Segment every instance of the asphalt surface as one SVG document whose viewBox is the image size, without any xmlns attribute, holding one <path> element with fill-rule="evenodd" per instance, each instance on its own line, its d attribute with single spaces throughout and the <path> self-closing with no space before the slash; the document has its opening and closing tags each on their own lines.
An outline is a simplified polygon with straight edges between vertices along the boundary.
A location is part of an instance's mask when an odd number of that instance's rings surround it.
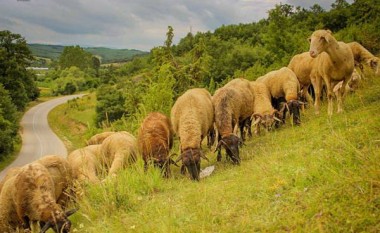
<svg viewBox="0 0 380 233">
<path fill-rule="evenodd" d="M 7 170 L 12 167 L 19 167 L 34 161 L 46 155 L 57 155 L 65 157 L 67 156 L 67 150 L 64 144 L 51 129 L 48 123 L 47 116 L 50 111 L 57 106 L 67 102 L 68 100 L 83 96 L 83 94 L 76 95 L 71 95 L 58 98 L 39 104 L 27 111 L 23 117 L 20 124 L 21 128 L 22 143 L 22 147 L 18 156 L 10 165 L 0 172 L 0 180 L 4 177 Z"/>
</svg>

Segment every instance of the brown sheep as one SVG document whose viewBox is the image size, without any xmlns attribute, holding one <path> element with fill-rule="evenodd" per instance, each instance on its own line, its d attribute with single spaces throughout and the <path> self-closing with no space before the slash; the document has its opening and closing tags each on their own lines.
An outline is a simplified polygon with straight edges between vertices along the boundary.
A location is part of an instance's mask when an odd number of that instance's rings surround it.
<svg viewBox="0 0 380 233">
<path fill-rule="evenodd" d="M 170 164 L 175 162 L 169 157 L 169 153 L 173 145 L 173 131 L 170 120 L 167 116 L 161 113 L 157 112 L 152 112 L 146 116 L 141 125 L 138 132 L 138 138 L 137 138 L 139 150 L 143 158 L 145 166 L 146 170 L 151 159 L 156 167 L 157 165 L 163 172 L 164 177 L 170 177 Z"/>
<path fill-rule="evenodd" d="M 8 169 L 4 177 L 0 182 L 0 193 L 1 195 L 1 191 L 6 181 L 11 178 L 18 174 L 18 172 L 19 172 L 21 168 L 19 167 L 16 167 Z"/>
<path fill-rule="evenodd" d="M 125 131 L 121 131 L 113 134 L 105 139 L 101 145 L 100 160 L 101 164 L 108 170 L 108 175 L 114 175 L 128 164 L 135 162 L 137 158 L 136 156 L 138 151 L 136 138 L 131 134 Z"/>
<path fill-rule="evenodd" d="M 360 44 L 357 42 L 351 42 L 347 44 L 351 49 L 354 57 L 355 62 L 362 63 L 360 62 L 364 62 L 372 68 L 376 75 L 379 75 L 380 73 L 380 59 L 371 53 Z"/>
<path fill-rule="evenodd" d="M 47 168 L 39 162 L 35 162 L 22 167 L 17 175 L 7 180 L 3 187 L 3 191 L 0 198 L 1 209 L 0 210 L 0 228 L 1 232 L 13 231 L 21 227 L 27 231 L 31 230 L 30 225 L 30 221 L 39 221 L 43 226 L 40 232 L 46 232 L 50 227 L 56 232 L 69 232 L 71 227 L 71 222 L 67 218 L 77 210 L 72 210 L 65 213 L 62 209 L 60 205 L 56 203 L 56 191 L 53 178 L 51 176 Z"/>
<path fill-rule="evenodd" d="M 106 138 L 115 133 L 116 132 L 103 132 L 92 136 L 89 140 L 87 140 L 86 144 L 89 145 L 94 145 L 101 144 Z"/>
<path fill-rule="evenodd" d="M 201 149 L 201 144 L 203 140 L 213 128 L 214 112 L 210 94 L 206 89 L 200 88 L 194 88 L 187 91 L 177 99 L 171 110 L 171 120 L 174 131 L 179 138 L 181 155 L 177 161 L 182 160 L 182 165 L 181 169 L 182 173 L 187 169 L 192 179 L 199 180 L 200 168 L 200 162 L 201 158 L 207 159 Z"/>
<path fill-rule="evenodd" d="M 310 56 L 316 59 L 315 64 L 311 73 L 311 79 L 315 92 L 315 110 L 317 115 L 319 112 L 321 91 L 322 87 L 322 80 L 324 81 L 327 90 L 328 104 L 328 113 L 331 117 L 333 113 L 333 88 L 338 82 L 343 81 L 343 86 L 345 86 L 351 77 L 354 69 L 354 57 L 351 48 L 343 42 L 337 41 L 333 36 L 329 30 L 318 30 L 313 32 L 310 39 Z M 344 93 L 346 88 L 341 88 L 338 93 L 337 99 L 338 105 L 338 113 L 343 111 Z"/>
<path fill-rule="evenodd" d="M 100 152 L 101 145 L 90 145 L 76 150 L 75 150 L 68 155 L 67 159 L 71 166 L 73 170 L 73 178 L 81 182 L 100 183 L 100 180 L 97 175 L 97 169 L 101 168 L 98 160 Z"/>
</svg>

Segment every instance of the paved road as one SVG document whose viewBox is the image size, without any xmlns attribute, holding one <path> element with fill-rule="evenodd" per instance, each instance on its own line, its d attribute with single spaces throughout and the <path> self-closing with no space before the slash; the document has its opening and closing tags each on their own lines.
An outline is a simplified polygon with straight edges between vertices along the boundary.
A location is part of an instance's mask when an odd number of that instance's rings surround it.
<svg viewBox="0 0 380 233">
<path fill-rule="evenodd" d="M 49 112 L 58 105 L 65 103 L 69 100 L 78 97 L 83 97 L 82 93 L 77 95 L 71 95 L 58 98 L 36 105 L 25 113 L 20 123 L 22 131 L 21 135 L 22 137 L 22 148 L 16 160 L 2 171 L 0 173 L 0 180 L 4 177 L 7 169 L 11 167 L 22 166 L 38 159 L 44 156 L 53 154 L 63 156 L 67 156 L 67 150 L 63 143 L 51 129 L 50 129 L 47 118 Z"/>
</svg>

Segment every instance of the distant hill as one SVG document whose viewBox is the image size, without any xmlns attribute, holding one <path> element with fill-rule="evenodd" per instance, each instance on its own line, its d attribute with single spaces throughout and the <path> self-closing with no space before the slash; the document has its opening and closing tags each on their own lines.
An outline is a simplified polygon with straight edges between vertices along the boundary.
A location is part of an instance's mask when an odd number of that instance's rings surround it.
<svg viewBox="0 0 380 233">
<path fill-rule="evenodd" d="M 132 49 L 113 49 L 102 47 L 85 47 L 84 50 L 89 52 L 94 55 L 100 56 L 103 64 L 106 63 L 125 61 L 129 60 L 135 56 L 148 54 L 148 52 Z M 54 60 L 58 59 L 58 58 L 63 51 L 65 46 L 59 45 L 35 44 L 28 44 L 28 46 L 34 56 L 46 58 Z"/>
</svg>

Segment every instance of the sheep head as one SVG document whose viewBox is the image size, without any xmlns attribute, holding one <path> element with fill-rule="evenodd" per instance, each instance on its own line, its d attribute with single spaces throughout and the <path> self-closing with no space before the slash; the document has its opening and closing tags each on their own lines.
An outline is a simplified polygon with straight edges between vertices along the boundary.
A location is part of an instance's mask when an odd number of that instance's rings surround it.
<svg viewBox="0 0 380 233">
<path fill-rule="evenodd" d="M 183 170 L 185 166 L 190 175 L 191 179 L 199 181 L 200 167 L 201 158 L 208 160 L 203 154 L 200 148 L 194 148 L 196 149 L 189 148 L 184 150 L 183 150 L 180 157 L 178 158 L 176 162 L 180 160 L 182 160 L 182 170 Z"/>
<path fill-rule="evenodd" d="M 73 209 L 64 213 L 63 212 L 59 213 L 55 213 L 55 214 L 52 219 L 45 223 L 45 224 L 41 229 L 40 233 L 44 233 L 49 229 L 51 228 L 55 231 L 53 232 L 62 233 L 68 233 L 70 232 L 71 224 L 70 220 L 67 218 L 71 215 L 77 211 L 77 209 Z"/>
<path fill-rule="evenodd" d="M 315 58 L 316 57 L 321 53 L 326 50 L 333 37 L 332 38 L 331 31 L 327 30 L 318 30 L 314 32 L 313 32 L 310 38 L 309 37 L 310 47 L 309 52 L 311 57 Z"/>
<path fill-rule="evenodd" d="M 230 135 L 224 137 L 219 141 L 215 151 L 220 149 L 222 145 L 225 149 L 227 154 L 231 159 L 234 164 L 240 164 L 239 150 L 239 146 L 242 142 L 242 141 L 239 137 L 234 134 L 230 134 Z"/>
<path fill-rule="evenodd" d="M 270 114 L 266 114 L 262 115 L 257 113 L 253 114 L 251 118 L 253 120 L 254 118 L 254 122 L 253 125 L 256 126 L 256 125 L 260 126 L 260 125 L 262 126 L 268 131 L 272 130 L 273 127 L 276 122 L 276 121 L 281 122 L 283 122 L 277 116 L 278 113 L 280 113 L 276 110 L 275 110 Z"/>
</svg>

